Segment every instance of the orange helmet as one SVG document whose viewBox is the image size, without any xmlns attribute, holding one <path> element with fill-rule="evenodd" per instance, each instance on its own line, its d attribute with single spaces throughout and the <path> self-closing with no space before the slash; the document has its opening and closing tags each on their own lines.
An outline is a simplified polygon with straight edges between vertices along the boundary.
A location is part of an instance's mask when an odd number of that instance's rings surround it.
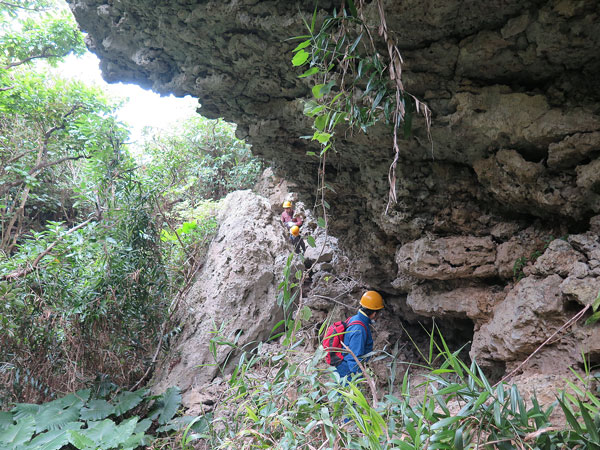
<svg viewBox="0 0 600 450">
<path fill-rule="evenodd" d="M 292 203 L 289 201 L 285 201 L 283 204 L 283 208 L 292 208 Z"/>
<path fill-rule="evenodd" d="M 360 305 L 368 309 L 373 310 L 379 310 L 384 308 L 383 299 L 379 293 L 375 291 L 367 291 L 361 298 Z"/>
<path fill-rule="evenodd" d="M 294 236 L 298 236 L 299 234 L 299 227 L 297 226 L 292 226 L 290 229 L 291 234 Z"/>
</svg>

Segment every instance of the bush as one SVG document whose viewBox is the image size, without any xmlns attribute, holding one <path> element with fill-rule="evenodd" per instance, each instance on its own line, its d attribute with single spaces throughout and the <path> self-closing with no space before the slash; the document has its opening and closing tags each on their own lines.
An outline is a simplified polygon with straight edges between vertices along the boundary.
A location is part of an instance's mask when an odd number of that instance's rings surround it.
<svg viewBox="0 0 600 450">
<path fill-rule="evenodd" d="M 451 353 L 440 334 L 434 338 L 432 333 L 431 348 L 423 382 L 416 387 L 423 397 L 414 397 L 415 388 L 411 385 L 410 368 L 404 374 L 401 385 L 395 386 L 390 378 L 390 393 L 379 400 L 373 388 L 364 393 L 366 385 L 374 386 L 369 376 L 342 384 L 334 369 L 320 365 L 324 355 L 321 349 L 308 359 L 300 360 L 295 350 L 300 342 L 296 342 L 286 349 L 269 353 L 261 343 L 254 351 L 243 355 L 229 380 L 227 395 L 220 408 L 224 416 L 212 422 L 202 437 L 207 448 L 270 448 L 293 449 L 308 448 L 401 449 L 405 450 L 483 448 L 488 449 L 546 449 L 599 449 L 600 399 L 591 389 L 576 388 L 575 395 L 563 393 L 553 405 L 543 408 L 534 396 L 527 404 L 515 385 L 500 384 L 492 386 L 476 363 L 466 364 L 457 358 L 458 351 Z M 567 418 L 567 426 L 554 427 L 549 418 L 558 403 Z M 214 340 L 231 347 L 235 343 L 223 336 L 218 336 Z M 390 365 L 391 370 L 397 362 L 392 358 Z"/>
<path fill-rule="evenodd" d="M 262 170 L 262 163 L 251 154 L 249 145 L 235 137 L 235 125 L 219 120 L 211 120 L 198 116 L 189 119 L 178 128 L 167 132 L 156 132 L 148 136 L 143 151 L 142 165 L 149 180 L 148 184 L 157 188 L 167 202 L 174 201 L 188 201 L 193 207 L 198 199 L 208 199 L 217 200 L 236 190 L 252 188 Z"/>
</svg>

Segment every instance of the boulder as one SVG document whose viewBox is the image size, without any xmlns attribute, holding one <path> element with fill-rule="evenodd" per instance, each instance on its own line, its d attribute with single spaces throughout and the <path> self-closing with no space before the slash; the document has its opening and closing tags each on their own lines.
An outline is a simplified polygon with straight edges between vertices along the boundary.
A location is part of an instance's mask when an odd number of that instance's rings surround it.
<svg viewBox="0 0 600 450">
<path fill-rule="evenodd" d="M 487 319 L 491 311 L 495 304 L 502 300 L 505 294 L 499 289 L 495 290 L 487 286 L 481 286 L 461 287 L 447 291 L 436 289 L 427 285 L 420 285 L 412 290 L 407 297 L 407 303 L 415 313 L 430 317 L 450 318 L 448 317 L 469 318 L 476 322 L 481 322 Z"/>
<path fill-rule="evenodd" d="M 225 198 L 219 218 L 219 228 L 211 244 L 204 264 L 195 283 L 181 304 L 177 313 L 183 329 L 153 379 L 154 391 L 161 392 L 174 385 L 185 391 L 205 385 L 230 367 L 238 353 L 234 348 L 226 345 L 211 345 L 211 340 L 235 342 L 237 346 L 249 351 L 258 342 L 268 338 L 274 326 L 282 317 L 282 310 L 277 304 L 278 287 L 289 250 L 278 216 L 272 214 L 270 204 L 266 199 L 248 191 L 236 191 Z"/>
<path fill-rule="evenodd" d="M 576 266 L 576 262 L 585 261 L 585 257 L 574 249 L 567 241 L 560 239 L 556 239 L 550 243 L 547 249 L 536 261 L 530 271 L 531 275 L 546 276 L 553 274 L 557 274 L 565 278 Z"/>
<path fill-rule="evenodd" d="M 494 309 L 490 321 L 485 324 L 475 333 L 470 353 L 471 357 L 476 359 L 480 364 L 485 365 L 493 361 L 514 361 L 527 356 L 531 352 L 567 320 L 563 308 L 563 300 L 560 289 L 562 278 L 556 274 L 542 279 L 531 277 L 523 278 Z"/>
</svg>

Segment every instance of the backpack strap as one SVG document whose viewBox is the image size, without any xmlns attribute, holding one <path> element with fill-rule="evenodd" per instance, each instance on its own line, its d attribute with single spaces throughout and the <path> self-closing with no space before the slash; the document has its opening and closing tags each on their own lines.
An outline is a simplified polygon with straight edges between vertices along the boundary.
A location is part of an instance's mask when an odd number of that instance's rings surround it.
<svg viewBox="0 0 600 450">
<path fill-rule="evenodd" d="M 360 324 L 365 330 L 366 332 L 366 327 L 364 323 L 361 321 L 357 321 L 359 320 L 353 321 L 348 323 L 349 318 L 346 322 L 346 330 L 350 325 Z"/>
</svg>

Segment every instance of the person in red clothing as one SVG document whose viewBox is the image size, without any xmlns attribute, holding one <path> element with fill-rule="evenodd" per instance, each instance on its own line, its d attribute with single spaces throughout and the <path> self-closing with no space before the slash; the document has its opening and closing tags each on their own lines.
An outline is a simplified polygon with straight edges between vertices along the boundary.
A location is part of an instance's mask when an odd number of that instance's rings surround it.
<svg viewBox="0 0 600 450">
<path fill-rule="evenodd" d="M 294 226 L 298 226 L 299 227 L 303 225 L 303 220 L 301 216 L 294 216 L 294 212 L 291 201 L 285 201 L 282 206 L 283 206 L 284 210 L 281 215 L 281 220 L 284 225 L 289 229 Z"/>
</svg>

